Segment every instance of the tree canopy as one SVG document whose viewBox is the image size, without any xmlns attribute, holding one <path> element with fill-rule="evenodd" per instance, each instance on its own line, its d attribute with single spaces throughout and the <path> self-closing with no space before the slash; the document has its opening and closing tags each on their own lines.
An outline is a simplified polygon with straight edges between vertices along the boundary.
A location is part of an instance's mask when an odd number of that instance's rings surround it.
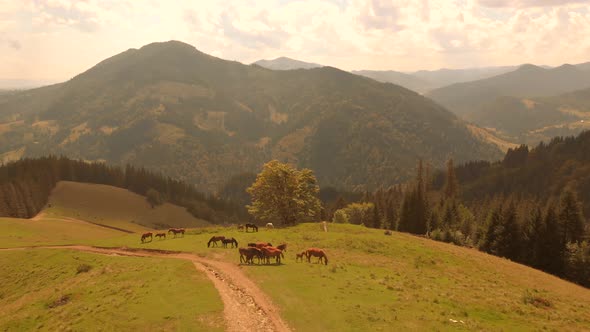
<svg viewBox="0 0 590 332">
<path fill-rule="evenodd" d="M 288 164 L 273 160 L 264 165 L 262 171 L 257 175 L 256 180 L 247 190 L 252 199 L 252 204 L 247 206 L 248 212 L 259 220 L 270 222 L 280 225 L 290 225 L 302 222 L 316 220 L 321 210 L 321 204 L 318 197 L 319 187 L 312 171 L 308 169 L 297 170 Z"/>
</svg>

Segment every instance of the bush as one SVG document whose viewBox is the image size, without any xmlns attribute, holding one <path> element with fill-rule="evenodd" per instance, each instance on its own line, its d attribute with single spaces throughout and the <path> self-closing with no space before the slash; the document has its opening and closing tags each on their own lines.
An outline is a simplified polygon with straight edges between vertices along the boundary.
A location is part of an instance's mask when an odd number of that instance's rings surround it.
<svg viewBox="0 0 590 332">
<path fill-rule="evenodd" d="M 86 264 L 80 264 L 77 268 L 77 274 L 88 272 L 90 271 L 92 267 L 90 265 Z"/>
</svg>

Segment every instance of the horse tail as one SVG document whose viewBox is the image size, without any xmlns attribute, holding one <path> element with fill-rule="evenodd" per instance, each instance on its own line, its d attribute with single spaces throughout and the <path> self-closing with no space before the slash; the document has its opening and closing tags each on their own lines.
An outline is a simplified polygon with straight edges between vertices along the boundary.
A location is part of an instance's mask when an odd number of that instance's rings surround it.
<svg viewBox="0 0 590 332">
<path fill-rule="evenodd" d="M 324 254 L 325 265 L 328 265 L 328 259 L 326 255 Z"/>
</svg>

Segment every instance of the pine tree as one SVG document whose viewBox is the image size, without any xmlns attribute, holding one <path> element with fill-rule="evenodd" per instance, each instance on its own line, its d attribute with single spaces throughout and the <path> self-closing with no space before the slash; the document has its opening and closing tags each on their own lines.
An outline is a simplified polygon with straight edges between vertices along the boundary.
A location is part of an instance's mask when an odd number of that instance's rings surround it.
<svg viewBox="0 0 590 332">
<path fill-rule="evenodd" d="M 453 199 L 457 196 L 458 192 L 458 184 L 453 161 L 451 157 L 447 162 L 447 166 L 446 181 L 444 191 L 446 199 Z"/>
<path fill-rule="evenodd" d="M 555 206 L 550 204 L 545 215 L 543 231 L 541 238 L 539 257 L 540 256 L 539 267 L 543 270 L 553 274 L 560 275 L 563 271 L 563 258 L 565 250 L 565 245 L 562 240 L 561 235 L 561 229 Z"/>
<path fill-rule="evenodd" d="M 491 210 L 488 216 L 482 244 L 480 245 L 480 249 L 488 253 L 497 254 L 497 247 L 499 228 L 502 227 L 502 212 L 501 205 L 498 205 Z"/>
<path fill-rule="evenodd" d="M 522 239 L 517 219 L 515 202 L 511 202 L 509 206 L 504 210 L 501 222 L 501 227 L 497 227 L 496 250 L 497 255 L 508 258 L 512 260 L 519 260 L 520 252 L 520 247 Z"/>
<path fill-rule="evenodd" d="M 560 199 L 559 214 L 558 218 L 561 226 L 562 241 L 564 246 L 570 242 L 580 242 L 584 237 L 584 219 L 580 203 L 576 195 L 572 190 L 566 189 L 562 194 Z"/>
</svg>

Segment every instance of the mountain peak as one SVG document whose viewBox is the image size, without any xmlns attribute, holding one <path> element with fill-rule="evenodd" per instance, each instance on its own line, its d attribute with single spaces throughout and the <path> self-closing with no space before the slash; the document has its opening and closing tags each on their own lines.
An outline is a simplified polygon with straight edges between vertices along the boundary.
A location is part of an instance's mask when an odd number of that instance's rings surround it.
<svg viewBox="0 0 590 332">
<path fill-rule="evenodd" d="M 520 66 L 519 66 L 517 70 L 518 71 L 541 71 L 545 70 L 541 67 L 531 64 L 524 64 Z"/>
<path fill-rule="evenodd" d="M 253 64 L 258 65 L 265 68 L 275 70 L 283 70 L 306 69 L 310 69 L 314 68 L 323 67 L 323 66 L 315 63 L 311 63 L 289 58 L 282 56 L 272 60 L 260 60 L 253 63 Z"/>
</svg>

